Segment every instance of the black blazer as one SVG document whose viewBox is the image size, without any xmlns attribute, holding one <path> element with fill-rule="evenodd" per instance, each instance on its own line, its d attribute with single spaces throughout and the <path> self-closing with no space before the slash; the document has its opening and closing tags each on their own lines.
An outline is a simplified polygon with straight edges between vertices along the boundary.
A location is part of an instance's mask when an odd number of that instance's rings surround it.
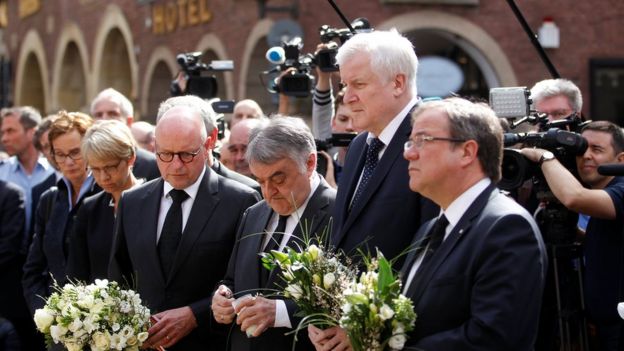
<svg viewBox="0 0 624 351">
<path fill-rule="evenodd" d="M 36 212 L 35 229 L 33 238 L 24 267 L 24 272 L 22 283 L 26 300 L 33 315 L 35 310 L 44 306 L 44 300 L 40 297 L 48 297 L 51 293 L 52 279 L 56 280 L 61 287 L 67 282 L 66 275 L 66 260 L 76 213 L 83 203 L 83 199 L 102 190 L 93 182 L 90 189 L 80 198 L 70 212 L 68 200 L 68 190 L 65 183 L 62 179 L 57 182 L 57 187 L 51 188 L 42 195 Z"/>
<path fill-rule="evenodd" d="M 406 345 L 415 349 L 442 351 L 447 350 L 532 350 L 536 335 L 547 265 L 546 253 L 539 229 L 529 213 L 513 200 L 500 193 L 498 189 L 491 185 L 477 197 L 432 257 L 429 263 L 423 271 L 417 271 L 407 291 L 407 296 L 413 300 L 417 317 L 415 328 Z M 431 221 L 420 229 L 414 238 L 414 246 L 418 244 L 429 231 L 435 221 Z M 411 267 L 412 257 L 408 257 L 403 271 L 405 278 Z"/>
<path fill-rule="evenodd" d="M 113 238 L 114 222 L 115 218 L 114 207 L 110 205 L 113 197 L 108 193 L 103 191 L 85 199 L 76 216 L 71 241 L 67 265 L 67 277 L 90 283 L 97 279 L 104 279 L 108 277 L 108 268 Z"/>
<path fill-rule="evenodd" d="M 31 189 L 31 211 L 30 226 L 30 230 L 28 238 L 27 249 L 32 241 L 32 237 L 34 233 L 35 228 L 35 224 L 36 212 L 40 197 L 46 191 L 52 187 L 56 185 L 57 179 L 57 175 L 55 171 L 43 181 L 35 186 Z"/>
<path fill-rule="evenodd" d="M 158 178 L 161 176 L 157 165 L 156 156 L 152 153 L 141 148 L 137 148 L 136 153 L 136 160 L 132 171 L 134 175 L 138 178 L 143 178 L 147 180 L 150 180 Z"/>
<path fill-rule="evenodd" d="M 153 314 L 174 308 L 190 306 L 199 326 L 169 350 L 224 350 L 226 336 L 224 328 L 212 328 L 211 299 L 215 285 L 223 278 L 235 240 L 236 230 L 244 211 L 259 200 L 258 194 L 249 188 L 220 176 L 207 167 L 180 242 L 170 277 L 167 281 L 162 273 L 157 248 L 157 222 L 163 190 L 163 179 L 156 179 L 123 193 L 118 207 L 109 273 L 111 279 L 121 282 L 134 282 L 141 297 Z"/>
<path fill-rule="evenodd" d="M 236 244 L 228 265 L 228 269 L 223 284 L 229 287 L 236 297 L 249 293 L 261 292 L 266 289 L 266 293 L 272 293 L 271 289 L 280 289 L 282 283 L 276 271 L 271 272 L 267 281 L 263 280 L 261 272 L 264 268 L 259 257 L 265 237 L 264 232 L 274 212 L 264 200 L 245 211 L 241 226 L 238 231 Z M 309 201 L 298 225 L 291 235 L 298 238 L 303 238 L 302 226 L 309 226 L 307 234 L 313 237 L 319 235 L 325 231 L 329 223 L 336 193 L 321 177 L 321 182 Z M 283 335 L 292 330 L 285 328 L 270 328 L 257 338 L 250 339 L 240 330 L 240 326 L 233 323 L 230 333 L 231 337 L 231 350 L 239 351 L 252 350 L 257 351 L 288 350 L 292 348 L 294 335 Z M 297 350 L 314 350 L 307 336 L 307 330 L 298 334 Z M 292 325 L 295 329 L 301 318 L 295 318 L 296 306 L 292 300 L 285 300 Z M 301 240 L 291 238 L 286 245 L 293 247 L 295 243 L 301 244 Z"/>
<path fill-rule="evenodd" d="M 251 178 L 231 170 L 224 165 L 218 160 L 214 159 L 213 165 L 211 167 L 216 173 L 220 175 L 229 179 L 234 180 L 245 185 L 250 187 L 255 190 L 262 195 L 260 186 L 258 182 Z"/>
<path fill-rule="evenodd" d="M 349 213 L 349 206 L 363 168 L 367 148 L 366 139 L 369 133 L 362 133 L 353 140 L 346 156 L 343 172 L 340 179 L 334 212 L 334 221 L 332 233 L 332 244 L 350 255 L 356 254 L 357 248 L 369 249 L 371 253 L 375 253 L 375 247 L 379 248 L 386 258 L 391 259 L 398 255 L 407 248 L 414 234 L 421 224 L 437 215 L 439 209 L 434 203 L 409 189 L 408 161 L 403 157 L 404 144 L 408 139 L 411 132 L 409 113 L 402 122 L 378 163 L 364 193 Z M 403 260 L 399 259 L 395 265 L 396 270 L 400 268 Z"/>
<path fill-rule="evenodd" d="M 25 216 L 24 208 L 25 204 L 25 200 L 23 190 L 19 187 L 13 184 L 0 180 L 0 300 L 0 316 L 6 317 L 14 323 L 19 318 L 26 314 L 26 310 L 21 284 L 22 268 L 24 260 L 20 252 L 21 242 L 24 230 Z"/>
</svg>

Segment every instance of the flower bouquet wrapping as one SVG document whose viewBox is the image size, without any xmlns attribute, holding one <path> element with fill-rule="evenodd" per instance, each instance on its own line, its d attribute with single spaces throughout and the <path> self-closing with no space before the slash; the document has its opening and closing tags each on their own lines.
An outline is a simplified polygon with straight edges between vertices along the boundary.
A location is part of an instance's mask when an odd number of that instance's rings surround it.
<svg viewBox="0 0 624 351">
<path fill-rule="evenodd" d="M 403 348 L 407 338 L 407 333 L 413 330 L 416 317 L 411 300 L 401 294 L 401 282 L 393 272 L 390 264 L 379 251 L 377 257 L 367 261 L 367 271 L 362 273 L 358 280 L 354 280 L 344 293 L 340 326 L 347 331 L 352 346 L 355 351 L 373 351 L 386 349 L 399 350 Z"/>
<path fill-rule="evenodd" d="M 61 343 L 69 351 L 88 349 L 96 351 L 113 350 L 138 350 L 141 345 L 148 337 L 147 330 L 149 326 L 150 310 L 141 304 L 141 300 L 138 294 L 131 290 L 122 290 L 116 282 L 109 282 L 105 280 L 95 280 L 95 284 L 87 285 L 76 283 L 68 283 L 62 288 L 55 286 L 55 291 L 46 301 L 45 307 L 36 311 L 34 317 L 38 330 L 43 333 L 49 346 L 53 343 Z"/>
<path fill-rule="evenodd" d="M 295 249 L 288 247 L 285 252 L 272 251 L 263 255 L 263 265 L 268 269 L 272 269 L 278 266 L 281 270 L 281 277 L 284 283 L 283 290 L 280 294 L 287 298 L 292 299 L 298 306 L 297 316 L 304 317 L 299 325 L 298 330 L 311 323 L 319 327 L 324 327 L 337 325 L 341 315 L 342 293 L 356 276 L 356 272 L 341 262 L 338 255 L 314 244 L 305 243 L 302 247 Z"/>
</svg>

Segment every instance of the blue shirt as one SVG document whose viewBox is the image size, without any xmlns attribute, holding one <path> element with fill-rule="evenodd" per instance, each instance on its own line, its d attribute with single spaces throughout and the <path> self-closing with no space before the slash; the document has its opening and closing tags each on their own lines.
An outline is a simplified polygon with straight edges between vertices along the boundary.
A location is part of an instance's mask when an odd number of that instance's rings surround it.
<svg viewBox="0 0 624 351">
<path fill-rule="evenodd" d="M 27 174 L 15 155 L 0 163 L 0 179 L 18 185 L 24 191 L 25 199 L 25 210 L 26 214 L 25 231 L 25 237 L 30 231 L 32 200 L 32 188 L 46 179 L 55 172 L 54 168 L 50 165 L 45 157 L 40 157 L 31 174 Z"/>
</svg>

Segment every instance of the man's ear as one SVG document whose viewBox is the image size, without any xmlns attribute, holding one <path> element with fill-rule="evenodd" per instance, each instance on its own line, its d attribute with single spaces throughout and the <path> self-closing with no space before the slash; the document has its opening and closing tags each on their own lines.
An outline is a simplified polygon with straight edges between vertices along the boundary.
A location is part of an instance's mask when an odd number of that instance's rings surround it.
<svg viewBox="0 0 624 351">
<path fill-rule="evenodd" d="M 624 152 L 620 152 L 616 157 L 618 163 L 624 163 Z"/>
<path fill-rule="evenodd" d="M 218 136 L 218 129 L 216 128 L 214 128 L 210 134 L 208 136 L 204 145 L 208 150 L 212 150 L 215 148 Z"/>
<path fill-rule="evenodd" d="M 401 95 L 406 91 L 407 87 L 407 82 L 405 74 L 400 73 L 402 74 L 397 74 L 394 78 L 393 82 L 394 86 L 393 88 L 394 92 L 394 95 L 397 96 Z"/>
<path fill-rule="evenodd" d="M 132 127 L 131 126 L 133 122 L 133 116 L 130 116 L 126 117 L 126 122 L 128 127 Z"/>
<path fill-rule="evenodd" d="M 479 146 L 475 140 L 467 140 L 461 144 L 462 153 L 461 162 L 467 165 L 473 162 L 478 162 L 478 152 Z"/>
</svg>

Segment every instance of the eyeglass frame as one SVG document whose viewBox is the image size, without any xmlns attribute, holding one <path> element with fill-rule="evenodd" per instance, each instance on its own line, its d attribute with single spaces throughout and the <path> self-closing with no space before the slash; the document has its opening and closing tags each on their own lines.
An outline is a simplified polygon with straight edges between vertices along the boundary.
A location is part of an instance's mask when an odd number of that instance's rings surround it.
<svg viewBox="0 0 624 351">
<path fill-rule="evenodd" d="M 88 169 L 95 177 L 96 173 L 98 177 L 99 176 L 103 173 L 110 177 L 111 176 L 119 171 L 119 167 L 122 162 L 128 160 L 120 159 L 117 163 L 116 165 L 108 165 L 103 167 L 95 168 L 89 166 Z"/>
<path fill-rule="evenodd" d="M 157 152 L 155 153 L 160 161 L 167 163 L 173 162 L 174 159 L 176 155 L 177 155 L 179 159 L 182 163 L 187 164 L 193 162 L 194 158 L 201 152 L 202 147 L 201 146 L 194 152 L 188 152 L 184 151 L 178 152 Z M 171 159 L 167 160 L 163 159 L 162 155 L 165 154 L 171 155 Z M 191 158 L 187 161 L 183 159 L 189 157 Z"/>
<path fill-rule="evenodd" d="M 59 154 L 51 147 L 52 154 L 53 158 L 57 164 L 59 164 L 63 163 L 69 158 L 74 161 L 79 161 L 83 159 L 82 153 L 80 148 L 77 148 L 72 150 L 67 154 L 62 154 L 64 153 Z M 57 157 L 61 157 L 63 159 L 59 160 L 58 161 Z"/>
<path fill-rule="evenodd" d="M 417 149 L 421 149 L 425 142 L 442 141 L 446 141 L 454 143 L 462 143 L 468 141 L 465 139 L 452 138 L 442 137 L 437 137 L 431 136 L 424 134 L 417 134 L 416 137 L 419 140 L 414 140 L 410 139 L 404 143 L 404 151 L 408 151 L 414 147 Z"/>
</svg>

